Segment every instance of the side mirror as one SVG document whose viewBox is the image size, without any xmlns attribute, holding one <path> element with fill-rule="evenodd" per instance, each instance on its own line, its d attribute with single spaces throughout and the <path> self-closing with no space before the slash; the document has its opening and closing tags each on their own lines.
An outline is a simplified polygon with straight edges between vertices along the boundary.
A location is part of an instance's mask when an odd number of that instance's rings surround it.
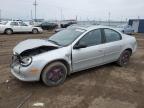
<svg viewBox="0 0 144 108">
<path fill-rule="evenodd" d="M 74 49 L 79 49 L 88 47 L 87 46 L 87 45 L 83 43 L 83 45 L 81 42 L 80 44 L 76 44 L 74 47 Z"/>
</svg>

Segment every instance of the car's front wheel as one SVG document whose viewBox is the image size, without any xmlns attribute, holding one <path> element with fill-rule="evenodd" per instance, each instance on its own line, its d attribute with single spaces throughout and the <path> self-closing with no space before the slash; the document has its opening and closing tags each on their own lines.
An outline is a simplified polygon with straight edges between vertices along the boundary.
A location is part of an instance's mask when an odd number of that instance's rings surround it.
<svg viewBox="0 0 144 108">
<path fill-rule="evenodd" d="M 117 60 L 118 65 L 122 67 L 128 65 L 130 59 L 131 53 L 131 51 L 127 50 L 123 51 L 123 52 L 120 57 L 118 61 Z"/>
<path fill-rule="evenodd" d="M 50 64 L 51 65 L 46 66 L 42 73 L 42 81 L 48 86 L 56 86 L 63 83 L 65 81 L 67 74 L 67 68 L 63 63 L 59 62 L 54 62 Z"/>
<path fill-rule="evenodd" d="M 5 32 L 7 35 L 11 35 L 13 32 L 13 30 L 11 29 L 6 29 Z"/>
</svg>

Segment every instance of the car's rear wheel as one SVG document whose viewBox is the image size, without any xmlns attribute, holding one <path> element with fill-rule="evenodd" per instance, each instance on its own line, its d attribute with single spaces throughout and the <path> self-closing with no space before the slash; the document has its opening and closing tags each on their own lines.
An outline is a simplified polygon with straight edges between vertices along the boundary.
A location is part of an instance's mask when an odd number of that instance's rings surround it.
<svg viewBox="0 0 144 108">
<path fill-rule="evenodd" d="M 59 62 L 56 62 L 52 63 L 46 67 L 45 68 L 42 73 L 42 81 L 48 86 L 56 86 L 63 83 L 65 81 L 67 74 L 67 68 L 63 63 Z"/>
<path fill-rule="evenodd" d="M 122 66 L 127 66 L 129 62 L 131 54 L 131 51 L 127 50 L 123 51 L 123 52 L 120 57 L 118 61 L 117 62 L 119 66 L 124 67 Z"/>
<path fill-rule="evenodd" d="M 11 29 L 6 29 L 5 32 L 8 36 L 9 35 L 13 34 L 13 30 Z"/>
<path fill-rule="evenodd" d="M 32 32 L 34 34 L 38 34 L 38 29 L 33 29 Z"/>
</svg>

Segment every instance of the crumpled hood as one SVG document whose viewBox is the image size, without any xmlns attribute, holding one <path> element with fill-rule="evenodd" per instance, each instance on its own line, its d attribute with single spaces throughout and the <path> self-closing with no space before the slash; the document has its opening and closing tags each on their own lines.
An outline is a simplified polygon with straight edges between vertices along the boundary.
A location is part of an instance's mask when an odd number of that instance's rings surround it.
<svg viewBox="0 0 144 108">
<path fill-rule="evenodd" d="M 58 47 L 58 46 L 46 40 L 38 39 L 29 39 L 27 40 L 26 40 L 22 42 L 21 42 L 13 49 L 13 53 L 14 52 L 18 54 L 21 54 L 23 51 L 35 48 L 43 46 L 51 46 Z"/>
</svg>

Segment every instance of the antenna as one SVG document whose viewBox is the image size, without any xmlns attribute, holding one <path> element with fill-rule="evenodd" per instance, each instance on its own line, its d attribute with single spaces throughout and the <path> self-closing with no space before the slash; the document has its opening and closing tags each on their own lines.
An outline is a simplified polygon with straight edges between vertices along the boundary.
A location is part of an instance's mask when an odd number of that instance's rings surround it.
<svg viewBox="0 0 144 108">
<path fill-rule="evenodd" d="M 37 5 L 38 5 L 36 0 L 35 0 L 34 4 L 33 4 L 35 8 L 35 21 L 37 18 Z"/>
<path fill-rule="evenodd" d="M 62 8 L 60 9 L 61 13 L 61 22 L 63 19 L 63 12 Z"/>
</svg>

